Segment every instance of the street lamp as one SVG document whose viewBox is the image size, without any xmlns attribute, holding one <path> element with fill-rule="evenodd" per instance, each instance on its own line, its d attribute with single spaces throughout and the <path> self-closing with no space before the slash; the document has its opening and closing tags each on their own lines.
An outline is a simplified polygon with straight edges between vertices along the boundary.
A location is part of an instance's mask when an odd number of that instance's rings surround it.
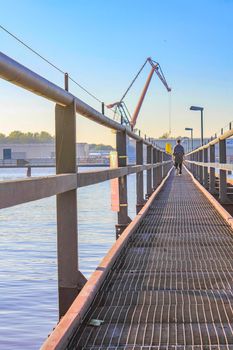
<svg viewBox="0 0 233 350">
<path fill-rule="evenodd" d="M 190 110 L 195 111 L 201 111 L 201 145 L 202 145 L 204 144 L 203 139 L 203 109 L 205 108 L 196 106 L 192 106 L 191 105 Z"/>
<path fill-rule="evenodd" d="M 191 141 L 192 151 L 193 149 L 193 128 L 187 127 L 186 126 L 185 130 L 190 131 L 191 131 Z"/>
<path fill-rule="evenodd" d="M 187 144 L 187 146 L 185 152 L 186 153 L 188 153 L 190 149 L 190 138 L 186 136 L 184 137 L 182 137 L 182 143 L 183 145 L 185 140 Z"/>
</svg>

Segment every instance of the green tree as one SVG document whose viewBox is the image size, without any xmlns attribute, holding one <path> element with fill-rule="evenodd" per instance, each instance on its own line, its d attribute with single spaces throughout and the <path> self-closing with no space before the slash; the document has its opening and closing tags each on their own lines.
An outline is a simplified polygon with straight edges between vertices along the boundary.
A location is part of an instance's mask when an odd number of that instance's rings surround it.
<svg viewBox="0 0 233 350">
<path fill-rule="evenodd" d="M 45 131 L 41 131 L 39 137 L 40 141 L 43 142 L 50 142 L 54 140 L 54 139 L 49 133 Z"/>
<path fill-rule="evenodd" d="M 177 139 L 182 137 L 180 136 L 176 137 L 169 134 L 171 133 L 168 132 L 166 132 L 160 136 L 159 139 Z"/>
<path fill-rule="evenodd" d="M 20 131 L 16 130 L 14 131 L 13 131 L 9 134 L 7 138 L 9 142 L 14 142 L 21 143 L 23 139 L 24 135 L 25 134 Z"/>
<path fill-rule="evenodd" d="M 90 144 L 89 147 L 91 151 L 98 151 L 102 150 L 106 151 L 110 151 L 114 149 L 113 147 L 109 145 L 99 144 Z"/>
<path fill-rule="evenodd" d="M 170 136 L 169 132 L 166 132 L 160 136 L 159 139 L 165 139 L 170 138 Z"/>
<path fill-rule="evenodd" d="M 35 133 L 29 132 L 24 133 L 20 131 L 16 130 L 14 131 L 12 131 L 5 139 L 6 142 L 11 143 L 41 143 L 52 142 L 54 139 L 54 137 L 49 134 L 49 133 L 45 131 L 41 131 L 40 133 L 36 132 Z"/>
<path fill-rule="evenodd" d="M 1 133 L 0 134 L 0 143 L 4 143 L 6 141 L 6 137 L 5 134 Z"/>
</svg>

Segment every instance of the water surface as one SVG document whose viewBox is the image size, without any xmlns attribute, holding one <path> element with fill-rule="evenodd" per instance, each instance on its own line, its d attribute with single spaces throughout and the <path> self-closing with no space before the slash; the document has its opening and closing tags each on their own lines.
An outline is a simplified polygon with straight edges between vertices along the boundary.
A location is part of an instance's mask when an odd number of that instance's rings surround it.
<svg viewBox="0 0 233 350">
<path fill-rule="evenodd" d="M 58 317 L 56 244 L 56 199 L 55 196 L 0 210 L 0 339 L 1 349 L 8 350 L 31 349 L 38 349 L 56 324 Z M 111 246 L 115 240 L 116 213 L 111 211 L 110 194 L 110 181 L 78 189 L 78 220 L 79 242 L 79 256 L 80 270 L 88 278 Z M 135 175 L 128 176 L 129 211 L 132 218 L 135 214 Z M 0 169 L 0 180 L 7 180 L 25 177 L 26 169 Z M 54 168 L 32 169 L 32 176 L 54 175 Z M 79 171 L 86 171 L 84 167 Z"/>
</svg>

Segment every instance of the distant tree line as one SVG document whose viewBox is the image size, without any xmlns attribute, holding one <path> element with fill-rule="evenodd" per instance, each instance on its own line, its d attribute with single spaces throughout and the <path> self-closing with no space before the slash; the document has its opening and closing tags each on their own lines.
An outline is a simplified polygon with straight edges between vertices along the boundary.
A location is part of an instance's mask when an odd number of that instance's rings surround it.
<svg viewBox="0 0 233 350">
<path fill-rule="evenodd" d="M 5 134 L 1 133 L 0 134 L 0 143 L 45 143 L 54 142 L 54 137 L 47 132 L 46 131 L 36 132 L 34 133 L 30 132 L 26 132 L 26 133 L 17 130 L 13 131 L 7 136 Z"/>
<path fill-rule="evenodd" d="M 8 136 L 0 132 L 0 144 L 7 143 L 18 143 L 22 144 L 29 143 L 53 143 L 55 140 L 54 136 L 45 131 L 37 132 L 34 133 L 30 132 L 26 132 L 26 133 L 16 130 L 11 132 Z M 90 151 L 98 151 L 100 150 L 109 151 L 113 150 L 113 147 L 109 145 L 99 144 L 89 144 L 89 147 Z"/>
<path fill-rule="evenodd" d="M 106 151 L 110 151 L 115 149 L 113 147 L 109 145 L 99 144 L 89 144 L 89 150 L 92 151 L 99 151 L 101 150 Z"/>
<path fill-rule="evenodd" d="M 176 137 L 171 135 L 170 134 L 169 132 L 165 132 L 164 134 L 159 137 L 159 139 L 177 139 L 182 137 L 180 136 Z"/>
</svg>

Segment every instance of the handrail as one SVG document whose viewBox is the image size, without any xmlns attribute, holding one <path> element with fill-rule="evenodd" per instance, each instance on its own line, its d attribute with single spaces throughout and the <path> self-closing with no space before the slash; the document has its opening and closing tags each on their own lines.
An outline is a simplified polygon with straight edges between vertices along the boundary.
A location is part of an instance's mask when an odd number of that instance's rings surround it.
<svg viewBox="0 0 233 350">
<path fill-rule="evenodd" d="M 233 171 L 233 164 L 227 163 L 222 163 L 206 162 L 202 162 L 186 160 L 189 164 L 193 164 L 204 167 L 219 169 L 229 171 Z"/>
<path fill-rule="evenodd" d="M 56 206 L 57 216 L 57 237 L 59 312 L 60 318 L 64 315 L 77 295 L 87 281 L 79 269 L 78 259 L 77 200 L 77 188 L 87 186 L 113 179 L 118 178 L 115 190 L 118 198 L 117 203 L 117 215 L 116 236 L 117 240 L 127 228 L 131 221 L 128 215 L 127 175 L 136 174 L 136 207 L 137 215 L 144 206 L 146 202 L 157 190 L 171 168 L 171 156 L 157 147 L 149 141 L 135 134 L 131 130 L 102 114 L 70 93 L 2 53 L 0 53 L 0 77 L 10 82 L 56 103 L 55 114 L 56 175 L 45 177 L 0 182 L 0 194 L 1 198 L 0 209 L 55 195 L 57 196 Z M 116 167 L 105 170 L 77 173 L 76 154 L 76 112 L 104 126 L 116 130 L 116 144 L 117 158 Z M 136 141 L 136 165 L 127 165 L 127 135 Z M 146 184 L 146 194 L 143 181 L 143 171 L 147 171 Z M 144 152 L 143 145 L 146 145 L 146 164 L 144 164 Z"/>
<path fill-rule="evenodd" d="M 83 187 L 99 183 L 131 174 L 136 174 L 142 171 L 162 167 L 162 163 L 157 163 L 155 164 L 148 164 L 115 168 L 105 170 L 91 171 L 74 174 L 62 174 L 24 179 L 0 181 L 0 196 L 1 200 L 0 205 L 0 209 L 6 208 L 36 200 L 45 198 Z M 171 159 L 163 162 L 164 165 L 171 163 Z"/>
<path fill-rule="evenodd" d="M 53 83 L 19 63 L 8 56 L 0 52 L 0 77 L 12 83 L 54 102 L 62 106 L 67 106 L 71 104 L 75 101 L 76 112 L 87 118 L 96 122 L 99 124 L 117 131 L 125 131 L 129 137 L 142 142 L 147 145 L 152 145 L 152 143 L 135 134 L 128 128 L 102 114 L 75 96 L 69 92 Z"/>
<path fill-rule="evenodd" d="M 226 132 L 221 131 L 221 135 L 212 140 L 206 144 L 190 152 L 186 156 L 186 162 L 189 167 L 189 169 L 204 187 L 208 188 L 211 193 L 215 194 L 218 192 L 219 197 L 219 201 L 224 204 L 230 202 L 228 195 L 227 188 L 228 181 L 226 171 L 233 171 L 233 164 L 227 163 L 227 151 L 226 147 L 227 145 L 226 141 L 229 137 L 233 136 L 233 130 L 231 127 L 231 123 L 229 123 L 229 130 L 225 131 Z M 219 153 L 218 157 L 219 161 L 218 163 L 216 162 L 215 151 L 215 144 L 219 144 Z M 216 186 L 216 178 L 215 169 L 219 169 L 219 187 Z"/>
<path fill-rule="evenodd" d="M 225 140 L 226 139 L 232 136 L 233 136 L 233 129 L 230 129 L 221 135 L 210 141 L 206 144 L 195 149 L 188 153 L 187 152 L 187 156 L 196 153 L 198 151 L 202 150 L 207 149 L 212 145 L 219 143 L 219 141 Z"/>
</svg>

